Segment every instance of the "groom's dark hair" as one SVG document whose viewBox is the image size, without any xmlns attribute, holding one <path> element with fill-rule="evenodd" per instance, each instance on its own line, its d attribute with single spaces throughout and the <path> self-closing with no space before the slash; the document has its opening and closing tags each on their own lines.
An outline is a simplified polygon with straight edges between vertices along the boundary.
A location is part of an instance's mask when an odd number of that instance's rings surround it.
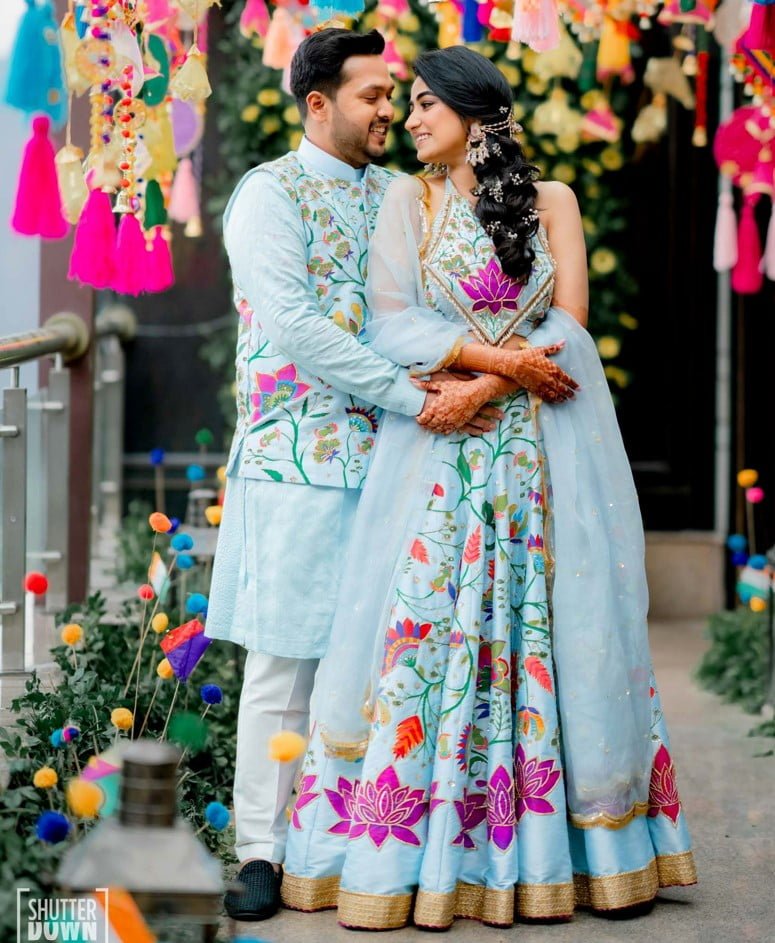
<svg viewBox="0 0 775 943">
<path fill-rule="evenodd" d="M 306 118 L 307 108 L 306 99 L 310 92 L 317 91 L 332 98 L 344 80 L 343 67 L 347 59 L 354 56 L 371 55 L 381 55 L 385 48 L 385 39 L 376 29 L 364 34 L 341 28 L 326 28 L 313 33 L 304 39 L 293 56 L 290 73 L 290 86 L 302 119 Z"/>
</svg>

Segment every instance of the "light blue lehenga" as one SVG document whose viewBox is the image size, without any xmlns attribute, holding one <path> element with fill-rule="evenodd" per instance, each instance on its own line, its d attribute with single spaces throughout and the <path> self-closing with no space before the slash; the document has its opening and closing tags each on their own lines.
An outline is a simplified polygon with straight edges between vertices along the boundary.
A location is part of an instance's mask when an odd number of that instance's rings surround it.
<svg viewBox="0 0 775 943">
<path fill-rule="evenodd" d="M 506 418 L 483 437 L 433 436 L 407 417 L 390 415 L 380 433 L 358 511 L 328 652 L 322 663 L 312 704 L 315 723 L 292 814 L 282 890 L 284 905 L 305 911 L 338 906 L 340 922 L 353 928 L 448 927 L 457 915 L 507 927 L 516 916 L 541 919 L 570 917 L 577 905 L 608 911 L 652 900 L 659 887 L 697 881 L 648 648 L 642 526 L 632 478 L 594 342 L 572 317 L 551 305 L 555 267 L 543 229 L 533 238 L 535 260 L 529 282 L 520 287 L 502 272 L 491 243 L 468 203 L 447 180 L 444 206 L 431 226 L 418 181 L 402 177 L 387 190 L 370 257 L 371 344 L 382 354 L 423 374 L 443 364 L 468 336 L 496 345 L 516 333 L 535 345 L 567 340 L 557 360 L 581 385 L 575 400 L 552 408 L 519 391 L 501 403 Z"/>
</svg>

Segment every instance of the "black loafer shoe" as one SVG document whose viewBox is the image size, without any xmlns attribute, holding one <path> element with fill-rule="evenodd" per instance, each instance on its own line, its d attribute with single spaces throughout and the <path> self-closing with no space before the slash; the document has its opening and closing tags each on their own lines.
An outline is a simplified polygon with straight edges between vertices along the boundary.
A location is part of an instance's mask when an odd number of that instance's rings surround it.
<svg viewBox="0 0 775 943">
<path fill-rule="evenodd" d="M 271 917 L 277 913 L 280 903 L 280 893 L 281 875 L 275 872 L 273 865 L 266 861 L 255 860 L 247 863 L 242 867 L 235 879 L 240 888 L 228 891 L 224 899 L 224 906 L 229 918 L 240 921 L 261 921 Z"/>
</svg>

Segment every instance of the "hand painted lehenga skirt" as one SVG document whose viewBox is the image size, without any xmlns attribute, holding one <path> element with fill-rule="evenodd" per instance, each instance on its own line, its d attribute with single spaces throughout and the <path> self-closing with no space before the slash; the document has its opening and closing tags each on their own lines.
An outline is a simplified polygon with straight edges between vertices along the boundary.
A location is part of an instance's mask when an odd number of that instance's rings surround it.
<svg viewBox="0 0 775 943">
<path fill-rule="evenodd" d="M 651 780 L 647 806 L 581 821 L 566 806 L 565 742 L 558 709 L 558 677 L 553 652 L 551 591 L 554 574 L 552 495 L 540 428 L 544 412 L 521 391 L 502 404 L 506 415 L 496 430 L 481 437 L 435 437 L 424 458 L 424 493 L 410 512 L 392 582 L 376 695 L 369 700 L 372 717 L 365 757 L 353 759 L 314 729 L 293 809 L 282 893 L 285 906 L 306 911 L 337 907 L 341 924 L 378 930 L 403 926 L 448 927 L 457 915 L 504 927 L 519 918 L 568 919 L 579 905 L 606 912 L 651 901 L 660 887 L 696 883 L 695 870 L 655 680 L 648 678 L 651 707 Z M 370 476 L 390 475 L 389 430 L 376 455 Z M 391 416 L 391 422 L 408 427 L 412 420 Z M 571 705 L 577 692 L 563 692 Z M 618 705 L 610 705 L 613 726 Z"/>
</svg>

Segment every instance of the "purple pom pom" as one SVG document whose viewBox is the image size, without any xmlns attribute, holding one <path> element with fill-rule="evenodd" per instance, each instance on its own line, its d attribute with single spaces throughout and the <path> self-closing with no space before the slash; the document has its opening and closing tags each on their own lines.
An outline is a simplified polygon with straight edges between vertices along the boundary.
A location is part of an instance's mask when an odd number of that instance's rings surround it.
<svg viewBox="0 0 775 943">
<path fill-rule="evenodd" d="M 740 567 L 745 566 L 748 561 L 748 554 L 743 551 L 738 552 L 734 552 L 731 557 L 731 561 L 733 566 Z"/>
<path fill-rule="evenodd" d="M 163 464 L 165 457 L 165 453 L 164 449 L 160 448 L 154 448 L 150 453 L 150 462 L 152 466 L 159 466 Z"/>
<path fill-rule="evenodd" d="M 64 742 L 69 743 L 77 739 L 80 735 L 80 731 L 78 727 L 74 726 L 68 726 L 63 729 L 62 734 L 62 738 Z"/>
</svg>

